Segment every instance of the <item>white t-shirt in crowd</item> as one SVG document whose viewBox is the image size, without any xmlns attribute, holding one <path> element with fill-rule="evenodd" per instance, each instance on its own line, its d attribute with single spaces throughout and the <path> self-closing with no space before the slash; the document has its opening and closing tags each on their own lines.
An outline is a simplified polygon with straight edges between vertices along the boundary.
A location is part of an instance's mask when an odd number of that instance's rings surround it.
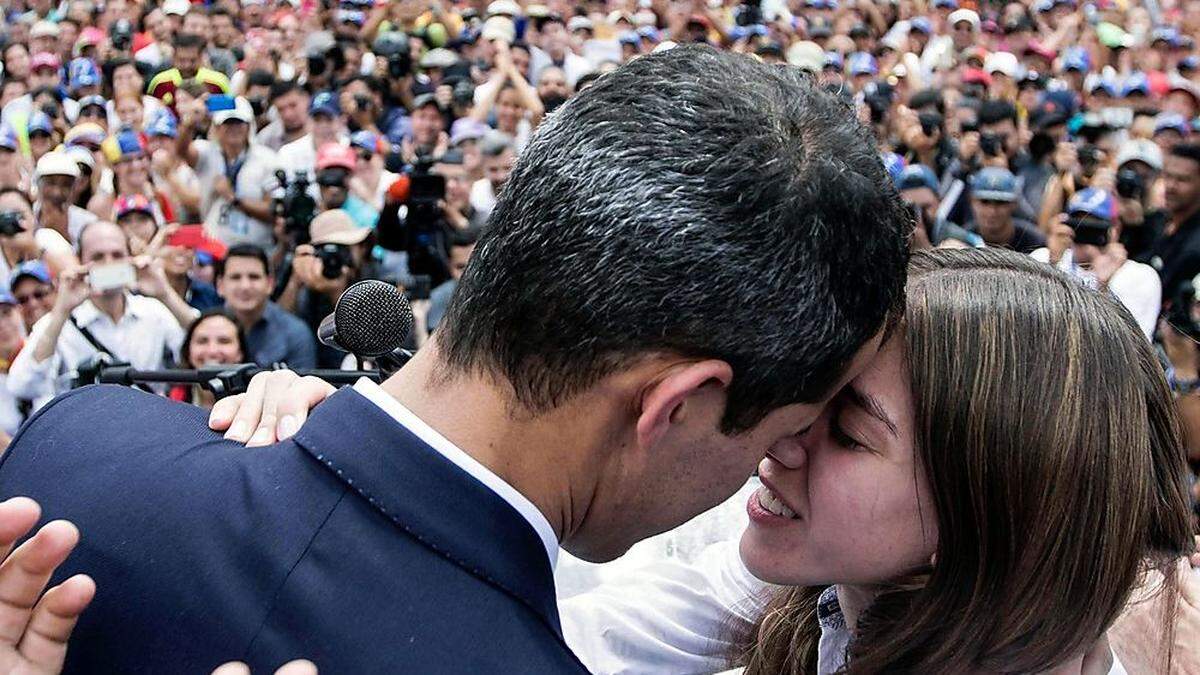
<svg viewBox="0 0 1200 675">
<path fill-rule="evenodd" d="M 254 244 L 269 250 L 274 246 L 273 224 L 252 217 L 216 195 L 214 187 L 218 178 L 226 175 L 226 160 L 217 143 L 202 139 L 193 141 L 199 155 L 195 169 L 200 184 L 202 217 L 207 228 L 228 245 L 247 243 Z M 274 174 L 279 165 L 276 153 L 252 142 L 242 156 L 244 160 L 235 182 L 234 193 L 239 199 L 265 200 L 278 185 Z"/>
<path fill-rule="evenodd" d="M 1152 340 L 1162 302 L 1162 288 L 1161 281 L 1156 271 L 1148 265 L 1129 260 L 1114 274 L 1108 285 L 1109 290 L 1131 313 L 1148 339 Z M 1098 288 L 1098 283 L 1094 274 L 1073 262 L 1073 249 L 1065 252 L 1056 267 L 1078 279 L 1093 289 Z M 1034 259 L 1045 263 L 1049 263 L 1049 250 L 1044 247 L 1035 250 L 1030 254 Z"/>
</svg>

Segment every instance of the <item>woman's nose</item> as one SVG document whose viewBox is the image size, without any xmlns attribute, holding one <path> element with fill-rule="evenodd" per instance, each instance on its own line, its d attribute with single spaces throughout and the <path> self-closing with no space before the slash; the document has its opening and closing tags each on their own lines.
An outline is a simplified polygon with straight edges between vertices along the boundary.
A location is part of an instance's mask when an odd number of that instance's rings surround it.
<svg viewBox="0 0 1200 675">
<path fill-rule="evenodd" d="M 804 445 L 801 434 L 780 439 L 767 451 L 767 456 L 789 470 L 801 469 L 807 462 L 807 450 Z"/>
</svg>

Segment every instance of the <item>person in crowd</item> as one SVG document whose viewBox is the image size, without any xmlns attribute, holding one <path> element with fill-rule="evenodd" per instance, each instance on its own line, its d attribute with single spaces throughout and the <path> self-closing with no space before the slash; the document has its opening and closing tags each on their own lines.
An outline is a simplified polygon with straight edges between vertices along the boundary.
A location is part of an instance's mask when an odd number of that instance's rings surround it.
<svg viewBox="0 0 1200 675">
<path fill-rule="evenodd" d="M 162 208 L 164 213 L 174 213 L 178 222 L 199 222 L 201 197 L 198 184 L 199 180 L 195 172 L 176 151 L 176 141 L 178 134 L 177 120 L 169 110 L 162 108 L 151 115 L 144 131 L 146 138 L 146 151 L 150 159 L 151 183 L 156 186 L 161 186 L 158 193 L 160 201 L 165 202 Z"/>
<path fill-rule="evenodd" d="M 23 262 L 43 260 L 53 274 L 73 267 L 78 264 L 72 245 L 54 229 L 38 227 L 33 212 L 34 204 L 28 194 L 18 188 L 0 188 L 0 216 L 7 225 L 0 236 L 0 283 L 7 283 L 12 270 Z"/>
<path fill-rule="evenodd" d="M 122 229 L 111 223 L 98 221 L 83 229 L 79 241 L 81 266 L 60 272 L 56 302 L 50 312 L 36 323 L 30 333 L 28 345 L 13 362 L 8 383 L 10 391 L 22 398 L 36 399 L 67 390 L 76 368 L 88 358 L 103 353 L 115 360 L 143 369 L 159 368 L 174 362 L 186 327 L 194 320 L 196 312 L 168 285 L 161 266 L 150 260 L 132 260 L 128 239 Z M 93 271 L 104 267 L 109 274 L 102 276 Z M 136 285 L 141 294 L 130 293 L 130 285 Z"/>
<path fill-rule="evenodd" d="M 147 148 L 141 134 L 125 129 L 105 139 L 101 147 L 104 156 L 112 170 L 111 192 L 102 190 L 89 201 L 89 209 L 103 214 L 106 218 L 113 217 L 116 201 L 123 196 L 141 196 L 150 204 L 155 223 L 159 225 L 176 221 L 178 215 L 171 209 L 171 202 L 154 183 Z"/>
<path fill-rule="evenodd" d="M 278 154 L 278 164 L 291 174 L 302 173 L 312 178 L 315 174 L 319 148 L 329 144 L 337 144 L 346 142 L 345 119 L 340 109 L 337 97 L 329 92 L 321 92 L 313 96 L 309 109 L 309 133 L 281 147 Z"/>
<path fill-rule="evenodd" d="M 203 36 L 184 32 L 176 34 L 172 47 L 172 55 L 173 67 L 162 71 L 153 77 L 147 85 L 148 92 L 160 100 L 168 107 L 175 109 L 177 91 L 187 82 L 197 82 L 207 91 L 214 94 L 230 94 L 230 84 L 228 78 L 222 73 L 205 66 L 204 52 L 206 41 Z"/>
<path fill-rule="evenodd" d="M 0 452 L 7 447 L 23 422 L 27 419 L 34 405 L 31 401 L 17 397 L 7 387 L 8 372 L 24 344 L 26 330 L 17 302 L 11 294 L 0 291 Z"/>
<path fill-rule="evenodd" d="M 254 116 L 248 102 L 239 96 L 231 108 L 212 113 L 212 127 L 215 140 L 195 139 L 194 134 L 204 112 L 202 106 L 190 105 L 182 114 L 176 146 L 179 155 L 197 172 L 201 189 L 201 213 L 205 222 L 226 244 L 248 243 L 265 248 L 274 247 L 274 216 L 270 200 L 270 192 L 275 186 L 274 173 L 279 166 L 275 152 L 250 141 L 250 127 Z"/>
<path fill-rule="evenodd" d="M 427 333 L 432 334 L 441 322 L 458 282 L 475 247 L 478 236 L 478 230 L 457 230 L 451 237 L 450 241 L 451 245 L 449 259 L 450 279 L 439 285 L 431 291 L 429 299 L 429 308 L 425 318 L 425 326 Z"/>
<path fill-rule="evenodd" d="M 38 320 L 49 312 L 56 302 L 56 295 L 54 281 L 46 264 L 40 260 L 32 260 L 17 265 L 9 278 L 9 288 L 22 317 L 26 335 Z"/>
<path fill-rule="evenodd" d="M 472 185 L 470 195 L 470 204 L 486 220 L 495 208 L 499 191 L 507 181 L 517 156 L 515 142 L 512 137 L 495 131 L 481 141 L 480 148 L 484 177 L 478 180 Z"/>
<path fill-rule="evenodd" d="M 1162 281 L 1164 300 L 1175 301 L 1183 289 L 1200 271 L 1200 144 L 1182 144 L 1175 147 L 1164 161 L 1163 177 L 1165 205 L 1168 218 L 1163 235 L 1156 243 L 1149 263 L 1158 270 Z"/>
<path fill-rule="evenodd" d="M 243 363 L 249 351 L 247 337 L 235 315 L 227 308 L 215 307 L 201 313 L 186 331 L 180 352 L 179 368 L 194 369 Z M 172 388 L 169 395 L 172 399 L 186 402 L 210 410 L 216 401 L 214 394 L 199 385 L 179 385 Z"/>
<path fill-rule="evenodd" d="M 1034 224 L 1016 216 L 1018 197 L 1016 177 L 1006 168 L 993 166 L 984 168 L 974 175 L 971 182 L 971 206 L 975 220 L 967 225 L 968 230 L 978 233 L 988 245 L 1008 248 L 1023 253 L 1029 253 L 1046 245 L 1045 239 Z"/>
<path fill-rule="evenodd" d="M 217 261 L 216 288 L 221 297 L 225 298 L 225 307 L 236 319 L 246 337 L 248 349 L 244 356 L 263 367 L 284 362 L 297 370 L 317 367 L 315 334 L 298 318 L 270 300 L 271 292 L 275 284 L 268 257 L 264 250 L 253 245 L 243 244 L 230 247 L 223 260 Z"/>
<path fill-rule="evenodd" d="M 38 198 L 34 205 L 34 217 L 39 227 L 52 229 L 70 242 L 77 242 L 79 234 L 84 227 L 98 220 L 95 214 L 74 204 L 81 173 L 76 161 L 64 152 L 57 151 L 44 155 L 37 163 L 35 173 L 38 184 Z"/>
<path fill-rule="evenodd" d="M 283 80 L 273 83 L 270 92 L 270 104 L 275 113 L 276 119 L 260 130 L 256 137 L 257 142 L 276 152 L 286 144 L 296 141 L 307 133 L 310 121 L 309 113 L 310 97 L 307 91 L 295 80 Z"/>
<path fill-rule="evenodd" d="M 1035 259 L 1052 264 L 1102 293 L 1111 293 L 1129 310 L 1148 340 L 1153 340 L 1162 303 L 1161 281 L 1153 268 L 1130 259 L 1120 237 L 1121 226 L 1117 211 L 1117 203 L 1113 196 L 1099 188 L 1087 188 L 1076 193 L 1048 240 L 1048 246 L 1031 252 Z"/>
<path fill-rule="evenodd" d="M 279 297 L 280 306 L 304 320 L 311 332 L 315 332 L 323 318 L 333 311 L 337 300 L 350 285 L 364 278 L 373 278 L 370 241 L 372 229 L 358 225 L 348 212 L 335 208 L 319 213 L 310 225 L 310 244 L 298 246 L 291 262 L 291 272 L 287 283 Z M 320 368 L 339 368 L 345 357 L 344 353 L 323 344 L 318 347 L 317 363 Z"/>
</svg>

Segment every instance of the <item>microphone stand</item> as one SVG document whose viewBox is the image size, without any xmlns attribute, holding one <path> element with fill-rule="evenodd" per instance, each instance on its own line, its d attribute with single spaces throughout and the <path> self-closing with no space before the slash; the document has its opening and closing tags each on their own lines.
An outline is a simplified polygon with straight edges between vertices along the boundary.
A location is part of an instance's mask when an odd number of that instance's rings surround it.
<svg viewBox="0 0 1200 675">
<path fill-rule="evenodd" d="M 212 366 L 192 369 L 138 370 L 126 364 L 103 365 L 94 371 L 94 379 L 85 379 L 82 373 L 76 385 L 93 384 L 115 384 L 129 386 L 152 383 L 189 384 L 198 385 L 219 398 L 246 392 L 251 377 L 259 373 L 279 369 L 279 367 L 262 368 L 252 363 Z M 382 379 L 379 370 L 352 371 L 325 369 L 294 371 L 301 376 L 313 376 L 335 385 L 352 384 L 363 376 L 378 383 Z"/>
</svg>

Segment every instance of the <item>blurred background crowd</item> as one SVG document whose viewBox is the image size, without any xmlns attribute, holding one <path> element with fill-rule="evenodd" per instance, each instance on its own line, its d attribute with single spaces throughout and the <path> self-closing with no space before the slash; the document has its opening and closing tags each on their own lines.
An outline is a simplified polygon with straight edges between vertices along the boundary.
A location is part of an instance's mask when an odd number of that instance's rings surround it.
<svg viewBox="0 0 1200 675">
<path fill-rule="evenodd" d="M 411 347 L 418 347 L 437 324 L 511 169 L 531 135 L 554 110 L 632 58 L 679 44 L 698 43 L 807 71 L 851 105 L 878 140 L 883 160 L 918 223 L 912 246 L 999 246 L 1027 253 L 1119 298 L 1161 354 L 1188 429 L 1194 458 L 1200 455 L 1200 316 L 1193 310 L 1200 254 L 1200 0 L 723 0 L 318 0 L 11 0 L 5 5 L 0 60 L 0 442 L 47 399 L 81 382 L 98 356 L 144 369 L 246 363 L 299 369 L 344 367 L 345 355 L 316 342 L 314 330 L 349 283 L 370 278 L 396 283 L 412 298 L 418 320 Z M 204 406 L 213 400 L 204 390 L 180 386 L 160 393 Z"/>
</svg>

